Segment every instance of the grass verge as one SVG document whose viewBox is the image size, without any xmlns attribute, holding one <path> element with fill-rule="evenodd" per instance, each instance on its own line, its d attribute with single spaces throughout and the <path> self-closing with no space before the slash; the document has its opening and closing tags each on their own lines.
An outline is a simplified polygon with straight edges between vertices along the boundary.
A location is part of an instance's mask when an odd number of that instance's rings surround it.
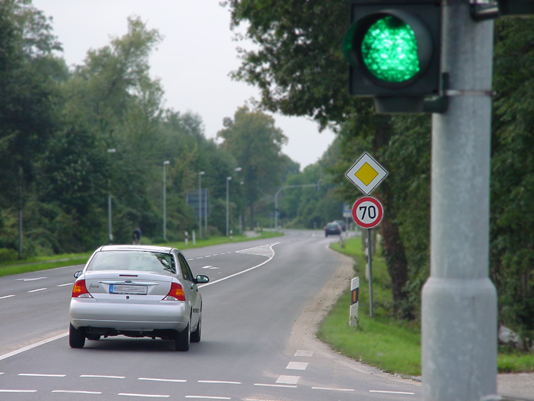
<svg viewBox="0 0 534 401">
<path fill-rule="evenodd" d="M 321 325 L 318 332 L 318 337 L 323 341 L 329 344 L 336 350 L 354 359 L 376 367 L 384 371 L 403 375 L 416 376 L 421 375 L 421 342 L 419 322 L 405 322 L 394 319 L 390 316 L 391 294 L 387 269 L 383 258 L 377 255 L 373 256 L 373 303 L 374 319 L 369 319 L 368 284 L 363 274 L 355 273 L 360 276 L 359 321 L 359 328 L 353 328 L 348 325 L 350 298 L 350 291 L 345 291 Z M 534 372 L 534 353 L 521 353 L 504 348 L 499 348 L 497 365 L 500 373 Z M 361 243 L 361 238 L 355 237 L 346 241 L 343 249 L 339 243 L 333 243 L 331 248 L 354 258 L 357 266 L 365 266 L 366 262 Z"/>
<path fill-rule="evenodd" d="M 7 264 L 0 264 L 0 277 L 10 275 L 30 272 L 50 269 L 60 267 L 85 264 L 92 252 L 86 252 L 88 253 L 69 254 L 35 257 L 22 260 Z M 234 243 L 278 237 L 283 235 L 283 233 L 271 231 L 265 231 L 255 237 L 248 237 L 243 235 L 230 237 L 214 237 L 209 239 L 197 241 L 194 245 L 190 241 L 187 245 L 185 242 L 171 242 L 159 245 L 174 247 L 181 250 L 204 247 L 228 243 Z"/>
</svg>

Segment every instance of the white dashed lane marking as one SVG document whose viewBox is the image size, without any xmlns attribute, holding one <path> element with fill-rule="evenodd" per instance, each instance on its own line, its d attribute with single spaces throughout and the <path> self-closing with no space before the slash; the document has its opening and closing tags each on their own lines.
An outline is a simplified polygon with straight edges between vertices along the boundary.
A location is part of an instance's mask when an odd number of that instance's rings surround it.
<svg viewBox="0 0 534 401">
<path fill-rule="evenodd" d="M 36 289 L 28 291 L 28 293 L 33 293 L 43 291 L 48 289 L 46 288 L 40 288 Z"/>
<path fill-rule="evenodd" d="M 356 389 L 342 388 L 338 388 L 320 387 L 312 387 L 313 390 L 318 390 L 331 391 L 350 392 L 354 392 L 355 390 Z"/>
<path fill-rule="evenodd" d="M 17 279 L 15 280 L 20 281 L 26 282 L 33 281 L 35 281 L 45 279 L 48 277 L 36 277 L 34 278 Z"/>
<path fill-rule="evenodd" d="M 76 394 L 83 394 L 96 395 L 100 395 L 103 393 L 99 391 L 95 391 L 77 390 L 62 390 L 58 389 L 56 390 L 52 390 L 52 393 L 57 393 Z"/>
<path fill-rule="evenodd" d="M 409 395 L 415 395 L 415 393 L 411 392 L 398 391 L 380 390 L 369 390 L 370 393 L 374 393 L 389 394 Z"/>
<path fill-rule="evenodd" d="M 226 384 L 237 385 L 241 385 L 242 383 L 243 382 L 231 381 L 227 381 L 209 380 L 198 380 L 198 383 L 213 384 Z"/>
<path fill-rule="evenodd" d="M 0 297 L 0 300 L 9 298 L 14 297 L 16 296 L 14 295 L 6 295 L 8 296 L 4 296 Z"/>
<path fill-rule="evenodd" d="M 80 375 L 80 378 L 94 378 L 113 379 L 124 379 L 127 377 L 123 376 L 119 376 L 101 375 L 90 375 L 86 374 L 84 375 Z"/>
<path fill-rule="evenodd" d="M 130 393 L 118 393 L 118 396 L 132 397 L 149 398 L 170 398 L 170 395 L 152 394 L 148 394 Z"/>
<path fill-rule="evenodd" d="M 138 378 L 138 380 L 143 381 L 149 381 L 162 382 L 181 383 L 185 383 L 188 381 L 184 379 L 173 379 L 155 378 Z"/>
<path fill-rule="evenodd" d="M 199 399 L 226 400 L 231 400 L 231 397 L 216 396 L 212 396 L 194 395 L 186 395 L 185 398 L 190 399 Z"/>
<path fill-rule="evenodd" d="M 298 370 L 302 371 L 306 370 L 309 364 L 306 362 L 296 362 L 292 361 L 291 363 L 290 361 L 286 367 L 286 369 L 291 370 Z"/>
<path fill-rule="evenodd" d="M 38 390 L 15 389 L 0 389 L 0 393 L 36 393 L 37 391 Z"/>
<path fill-rule="evenodd" d="M 254 386 L 261 387 L 265 387 L 284 388 L 295 388 L 296 390 L 297 386 L 295 385 L 277 384 L 271 384 L 255 383 Z"/>
<path fill-rule="evenodd" d="M 300 376 L 293 376 L 281 375 L 281 377 L 280 375 L 276 381 L 276 384 L 281 384 L 296 385 L 298 382 L 300 378 Z"/>
<path fill-rule="evenodd" d="M 33 377 L 66 377 L 66 374 L 51 374 L 33 373 L 19 373 L 18 376 Z"/>
</svg>

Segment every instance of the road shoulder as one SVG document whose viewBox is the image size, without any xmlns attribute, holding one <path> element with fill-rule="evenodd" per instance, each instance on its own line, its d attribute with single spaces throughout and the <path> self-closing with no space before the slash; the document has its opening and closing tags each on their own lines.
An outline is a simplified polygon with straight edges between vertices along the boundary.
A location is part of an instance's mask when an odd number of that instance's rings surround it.
<svg viewBox="0 0 534 401">
<path fill-rule="evenodd" d="M 316 334 L 321 323 L 345 289 L 349 287 L 351 278 L 354 276 L 353 259 L 335 252 L 339 258 L 339 266 L 325 285 L 309 304 L 304 308 L 293 327 L 288 347 L 293 350 L 303 346 L 350 369 L 363 374 L 376 375 L 388 378 L 393 381 L 409 382 L 420 386 L 421 377 L 408 378 L 400 375 L 386 373 L 374 367 L 367 365 L 345 356 L 332 349 L 329 345 L 324 343 L 317 338 Z M 498 393 L 510 400 L 523 400 L 534 401 L 534 373 L 517 373 L 513 374 L 499 374 L 497 378 Z"/>
</svg>

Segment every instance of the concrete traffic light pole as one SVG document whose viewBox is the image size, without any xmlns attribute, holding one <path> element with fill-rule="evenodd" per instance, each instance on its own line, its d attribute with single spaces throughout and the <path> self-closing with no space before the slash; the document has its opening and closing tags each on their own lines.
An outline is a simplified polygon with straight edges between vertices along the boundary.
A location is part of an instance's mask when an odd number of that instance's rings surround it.
<svg viewBox="0 0 534 401">
<path fill-rule="evenodd" d="M 443 3 L 442 38 L 442 71 L 449 73 L 450 81 L 446 94 L 449 98 L 448 112 L 433 115 L 432 150 L 431 274 L 423 289 L 422 326 L 422 361 L 424 396 L 425 401 L 486 401 L 498 399 L 496 385 L 497 321 L 496 290 L 488 276 L 489 256 L 489 195 L 493 34 L 493 20 L 476 22 L 470 18 L 469 2 L 465 0 L 448 0 Z"/>
</svg>

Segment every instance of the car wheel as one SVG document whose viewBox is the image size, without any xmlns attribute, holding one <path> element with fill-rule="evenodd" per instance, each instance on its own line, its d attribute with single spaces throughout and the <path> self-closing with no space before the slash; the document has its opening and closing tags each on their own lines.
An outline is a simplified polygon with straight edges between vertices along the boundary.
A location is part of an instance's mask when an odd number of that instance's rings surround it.
<svg viewBox="0 0 534 401">
<path fill-rule="evenodd" d="M 185 329 L 181 331 L 177 331 L 174 338 L 174 349 L 177 351 L 188 351 L 190 347 L 191 336 L 190 325 L 189 323 Z"/>
<path fill-rule="evenodd" d="M 83 348 L 83 347 L 85 343 L 85 337 L 82 330 L 81 329 L 77 329 L 71 324 L 70 323 L 69 332 L 69 344 L 71 348 Z"/>
<path fill-rule="evenodd" d="M 200 315 L 199 320 L 197 326 L 197 327 L 191 334 L 191 342 L 197 343 L 200 342 L 201 338 L 201 326 L 202 320 Z"/>
</svg>

